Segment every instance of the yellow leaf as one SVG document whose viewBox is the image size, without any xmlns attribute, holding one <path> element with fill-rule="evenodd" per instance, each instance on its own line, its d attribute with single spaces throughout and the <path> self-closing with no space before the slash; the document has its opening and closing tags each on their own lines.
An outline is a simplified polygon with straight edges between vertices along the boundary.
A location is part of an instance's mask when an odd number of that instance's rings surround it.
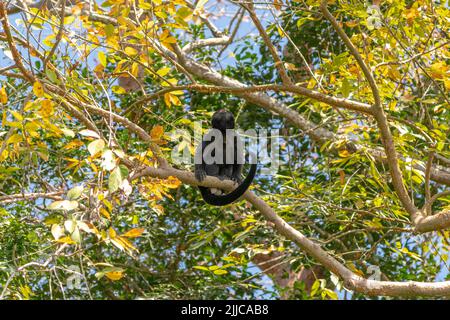
<svg viewBox="0 0 450 320">
<path fill-rule="evenodd" d="M 344 149 L 345 150 L 340 150 L 338 153 L 340 157 L 345 157 L 343 158 L 348 157 L 349 157 L 350 153 L 349 154 L 348 150 Z"/>
<path fill-rule="evenodd" d="M 166 67 L 164 67 L 160 69 L 156 72 L 159 76 L 163 77 L 169 73 L 171 69 L 172 68 Z"/>
<path fill-rule="evenodd" d="M 443 79 L 448 70 L 448 67 L 445 62 L 439 61 L 441 62 L 436 62 L 431 65 L 430 68 L 431 77 L 435 78 L 436 79 Z"/>
<path fill-rule="evenodd" d="M 163 79 L 165 80 L 162 84 L 162 86 L 167 87 L 172 86 L 176 86 L 178 82 L 178 80 L 174 78 L 169 78 L 171 79 Z"/>
<path fill-rule="evenodd" d="M 338 172 L 340 177 L 340 184 L 343 185 L 345 184 L 345 172 L 343 170 L 339 170 Z"/>
<path fill-rule="evenodd" d="M 94 69 L 94 71 L 99 77 L 103 77 L 103 75 L 102 74 L 105 68 L 102 64 L 98 64 Z"/>
<path fill-rule="evenodd" d="M 181 181 L 177 178 L 173 176 L 170 176 L 165 180 L 160 183 L 166 187 L 171 188 L 177 188 L 181 185 Z"/>
<path fill-rule="evenodd" d="M 107 63 L 107 61 L 105 53 L 103 51 L 99 51 L 98 54 L 99 61 L 102 66 L 105 67 L 106 67 Z"/>
<path fill-rule="evenodd" d="M 169 93 L 168 96 L 170 100 L 171 104 L 175 105 L 176 106 L 180 106 L 181 104 L 181 102 L 178 97 Z"/>
<path fill-rule="evenodd" d="M 282 9 L 283 2 L 281 1 L 283 0 L 274 0 L 273 2 L 275 9 L 279 11 L 280 10 Z"/>
<path fill-rule="evenodd" d="M 137 50 L 131 47 L 126 47 L 125 49 L 125 53 L 130 56 L 136 55 L 138 53 Z"/>
<path fill-rule="evenodd" d="M 415 18 L 419 16 L 419 13 L 416 8 L 410 8 L 412 9 L 405 10 L 405 12 L 407 20 L 408 23 L 411 24 Z"/>
<path fill-rule="evenodd" d="M 357 20 L 352 20 L 345 22 L 345 25 L 351 28 L 353 28 L 359 25 L 359 24 Z"/>
<path fill-rule="evenodd" d="M 147 2 L 140 1 L 139 5 L 139 9 L 140 8 L 144 10 L 152 10 L 153 7 L 152 6 L 150 3 L 145 3 Z"/>
<path fill-rule="evenodd" d="M 53 105 L 51 101 L 47 99 L 44 99 L 42 102 L 41 108 L 39 111 L 39 112 L 42 117 L 47 118 L 51 116 L 54 112 Z"/>
<path fill-rule="evenodd" d="M 112 239 L 116 237 L 117 233 L 116 232 L 113 228 L 109 228 L 108 233 L 109 233 L 109 237 Z"/>
<path fill-rule="evenodd" d="M 126 27 L 128 23 L 126 18 L 121 16 L 120 16 L 118 17 L 117 18 L 117 22 L 118 22 L 120 26 Z"/>
<path fill-rule="evenodd" d="M 78 148 L 83 145 L 83 142 L 79 140 L 75 139 L 77 140 L 74 140 L 70 142 L 63 147 L 63 149 L 68 150 L 69 150 L 73 149 Z"/>
<path fill-rule="evenodd" d="M 20 286 L 20 291 L 22 294 L 24 298 L 24 299 L 29 300 L 31 296 L 33 296 L 34 295 L 31 289 L 26 285 L 24 286 Z"/>
<path fill-rule="evenodd" d="M 7 92 L 6 94 L 6 89 L 4 87 L 0 87 L 0 103 L 5 104 L 7 103 L 8 99 Z"/>
<path fill-rule="evenodd" d="M 111 280 L 116 281 L 122 279 L 124 275 L 122 271 L 111 271 L 113 272 L 108 272 L 104 275 Z"/>
<path fill-rule="evenodd" d="M 57 240 L 56 241 L 56 242 L 61 243 L 71 244 L 75 244 L 75 243 L 71 238 L 70 236 L 66 236 L 61 238 Z"/>
<path fill-rule="evenodd" d="M 125 94 L 126 92 L 126 90 L 122 87 L 118 86 L 114 86 L 113 85 L 112 90 L 115 94 Z"/>
<path fill-rule="evenodd" d="M 349 263 L 348 265 L 349 269 L 353 271 L 355 273 L 360 276 L 364 276 L 364 274 L 361 270 L 357 269 L 355 265 L 353 263 Z"/>
<path fill-rule="evenodd" d="M 110 214 L 105 208 L 101 207 L 103 208 L 99 208 L 101 209 L 99 210 L 101 214 L 107 218 L 109 221 L 111 218 Z"/>
<path fill-rule="evenodd" d="M 138 249 L 133 246 L 131 242 L 127 239 L 123 237 L 119 236 L 112 240 L 113 241 L 119 242 L 122 247 L 126 250 L 131 253 L 134 251 L 138 251 Z"/>
<path fill-rule="evenodd" d="M 13 110 L 10 111 L 13 116 L 19 121 L 23 121 L 23 116 L 19 113 Z"/>
<path fill-rule="evenodd" d="M 55 34 L 51 34 L 48 36 L 43 40 L 42 39 L 42 43 L 49 47 L 52 47 L 53 45 L 53 41 L 56 37 L 56 35 Z"/>
<path fill-rule="evenodd" d="M 44 90 L 42 84 L 38 81 L 36 81 L 33 85 L 33 90 L 34 94 L 38 97 L 43 97 L 44 95 Z"/>
<path fill-rule="evenodd" d="M 75 19 L 75 16 L 71 15 L 70 15 L 66 17 L 64 17 L 64 25 L 67 25 L 73 23 Z"/>
<path fill-rule="evenodd" d="M 8 139 L 8 143 L 10 144 L 13 143 L 17 143 L 23 141 L 23 138 L 21 134 L 14 134 Z"/>
<path fill-rule="evenodd" d="M 136 228 L 132 229 L 123 234 L 122 236 L 132 238 L 138 237 L 142 235 L 142 234 L 145 230 L 142 228 Z"/>
<path fill-rule="evenodd" d="M 160 41 L 164 44 L 170 44 L 175 43 L 178 41 L 172 35 L 171 37 L 169 30 L 164 30 L 160 36 L 159 37 Z"/>
<path fill-rule="evenodd" d="M 30 136 L 35 138 L 39 137 L 39 133 L 37 131 L 39 128 L 39 122 L 34 121 L 32 122 L 28 122 L 24 127 L 25 132 L 27 132 Z"/>
<path fill-rule="evenodd" d="M 154 127 L 153 127 L 150 132 L 151 137 L 153 140 L 157 140 L 161 138 L 161 137 L 164 133 L 164 130 L 162 126 L 158 125 Z"/>
<path fill-rule="evenodd" d="M 217 269 L 219 270 L 214 270 L 213 273 L 217 275 L 223 275 L 228 273 L 228 271 L 221 269 Z"/>
<path fill-rule="evenodd" d="M 136 62 L 134 62 L 131 67 L 131 73 L 133 76 L 137 78 L 139 73 L 139 64 Z"/>
<path fill-rule="evenodd" d="M 446 90 L 450 91 L 450 78 L 446 79 L 444 79 L 444 83 Z"/>
<path fill-rule="evenodd" d="M 26 102 L 23 110 L 26 112 L 36 108 L 37 104 L 36 101 L 29 101 L 27 102 Z"/>
<path fill-rule="evenodd" d="M 170 95 L 171 94 L 167 93 L 165 94 L 164 95 L 164 100 L 165 104 L 169 107 L 171 106 L 171 100 Z"/>
<path fill-rule="evenodd" d="M 74 16 L 76 16 L 80 14 L 82 9 L 83 5 L 82 3 L 77 4 L 79 5 L 75 5 L 71 7 L 71 11 Z"/>
</svg>

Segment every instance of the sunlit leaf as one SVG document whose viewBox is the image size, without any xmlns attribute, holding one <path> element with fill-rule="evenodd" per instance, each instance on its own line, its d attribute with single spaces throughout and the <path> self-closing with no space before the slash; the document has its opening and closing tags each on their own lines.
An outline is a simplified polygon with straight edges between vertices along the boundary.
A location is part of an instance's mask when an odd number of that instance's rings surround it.
<svg viewBox="0 0 450 320">
<path fill-rule="evenodd" d="M 142 228 L 134 228 L 136 229 L 132 229 L 121 235 L 124 237 L 128 237 L 131 238 L 140 237 L 145 230 Z"/>
<path fill-rule="evenodd" d="M 33 85 L 33 93 L 38 97 L 43 97 L 44 95 L 44 90 L 42 85 L 39 81 L 35 81 Z"/>
<path fill-rule="evenodd" d="M 61 201 L 55 201 L 51 203 L 48 207 L 49 210 L 64 210 L 68 211 L 77 209 L 79 204 L 77 201 L 63 200 Z"/>
<path fill-rule="evenodd" d="M 84 189 L 83 186 L 76 186 L 68 191 L 67 196 L 68 200 L 74 200 L 78 199 L 81 195 Z"/>
<path fill-rule="evenodd" d="M 100 152 L 104 149 L 105 145 L 105 142 L 101 139 L 97 139 L 88 144 L 88 150 L 92 157 L 93 156 Z"/>
<path fill-rule="evenodd" d="M 86 130 L 82 130 L 78 133 L 81 135 L 87 137 L 91 137 L 99 139 L 100 137 L 96 132 L 91 130 L 85 129 Z"/>
</svg>

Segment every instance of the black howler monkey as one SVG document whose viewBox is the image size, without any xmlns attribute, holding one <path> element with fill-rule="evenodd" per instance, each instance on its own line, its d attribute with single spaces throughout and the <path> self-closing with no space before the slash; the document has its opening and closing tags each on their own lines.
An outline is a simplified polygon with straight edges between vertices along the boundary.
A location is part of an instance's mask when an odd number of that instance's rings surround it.
<svg viewBox="0 0 450 320">
<path fill-rule="evenodd" d="M 201 144 L 197 147 L 195 159 L 195 176 L 198 181 L 202 182 L 207 175 L 216 177 L 222 180 L 232 180 L 239 183 L 238 187 L 224 195 L 221 190 L 199 186 L 200 191 L 204 200 L 209 204 L 217 206 L 223 206 L 231 203 L 243 195 L 250 185 L 255 175 L 257 167 L 256 163 L 252 164 L 249 173 L 242 182 L 241 176 L 243 165 L 243 152 L 241 139 L 234 129 L 235 127 L 235 120 L 232 113 L 224 109 L 220 109 L 213 114 L 212 119 L 212 128 L 217 130 L 210 130 L 204 137 Z M 233 139 L 233 141 L 226 141 L 228 140 Z"/>
</svg>

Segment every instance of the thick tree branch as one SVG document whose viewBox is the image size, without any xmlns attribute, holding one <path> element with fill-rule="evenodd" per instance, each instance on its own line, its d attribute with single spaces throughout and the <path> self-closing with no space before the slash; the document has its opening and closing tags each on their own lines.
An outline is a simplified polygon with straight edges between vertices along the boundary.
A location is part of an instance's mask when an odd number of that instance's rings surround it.
<svg viewBox="0 0 450 320">
<path fill-rule="evenodd" d="M 293 241 L 303 250 L 326 268 L 343 279 L 345 286 L 352 290 L 371 295 L 412 296 L 445 296 L 450 295 L 450 282 L 398 282 L 367 280 L 355 274 L 316 243 L 291 226 L 283 219 L 265 202 L 251 191 L 247 191 L 243 197 L 250 203 L 269 221 L 273 223 L 276 229 L 280 234 Z M 337 139 L 333 133 L 324 129 L 314 129 L 315 125 L 308 121 L 295 111 L 290 109 L 282 103 L 258 90 L 252 92 L 243 84 L 236 80 L 223 76 L 219 73 L 182 55 L 177 51 L 178 56 L 162 47 L 158 47 L 166 56 L 180 64 L 189 72 L 196 76 L 212 83 L 232 90 L 248 101 L 257 104 L 286 118 L 305 131 L 311 131 L 311 136 L 314 140 L 324 142 Z M 373 115 L 377 121 L 382 135 L 388 162 L 391 168 L 395 186 L 400 198 L 408 210 L 415 214 L 417 210 L 407 194 L 405 200 L 401 173 L 399 169 L 392 137 L 387 121 L 377 97 L 377 91 L 373 89 L 376 103 L 374 108 L 364 104 L 351 102 L 345 99 L 334 98 L 305 88 L 289 85 L 272 87 L 268 90 L 279 91 L 284 91 L 303 95 L 335 106 L 339 106 L 355 111 Z M 145 167 L 133 173 L 131 179 L 136 179 L 146 176 L 150 176 L 164 179 L 173 176 L 177 178 L 184 183 L 195 186 L 200 185 L 228 190 L 234 188 L 234 183 L 230 181 L 222 181 L 216 178 L 208 177 L 201 183 L 197 181 L 192 173 L 178 170 L 167 165 L 159 168 Z M 85 103 L 75 101 L 66 95 L 57 87 L 46 85 L 46 89 L 61 96 L 66 97 L 70 103 L 84 110 L 85 109 L 118 122 L 137 134 L 144 141 L 151 142 L 151 137 L 141 128 L 127 119 L 111 112 Z M 17 66 L 30 83 L 34 80 L 23 65 L 18 65 L 21 61 L 18 52 L 14 53 L 15 44 L 10 32 L 3 4 L 0 1 L 0 14 L 8 42 Z M 439 229 L 444 225 L 450 224 L 450 212 L 445 211 L 439 214 L 421 219 L 416 225 L 426 229 L 431 227 Z M 356 54 L 361 59 L 363 71 L 368 69 L 357 50 Z M 367 76 L 370 85 L 376 85 L 371 75 Z M 198 87 L 199 90 L 210 89 Z M 439 219 L 441 224 L 436 225 Z"/>
<path fill-rule="evenodd" d="M 251 191 L 248 190 L 243 197 L 249 202 L 269 221 L 273 223 L 277 231 L 287 238 L 293 241 L 302 249 L 330 271 L 342 278 L 346 287 L 351 290 L 370 295 L 401 296 L 446 296 L 450 295 L 450 281 L 440 282 L 417 282 L 413 281 L 405 282 L 379 281 L 365 279 L 355 274 L 324 250 L 317 244 L 306 237 L 300 232 L 288 224 L 285 220 L 278 216 L 268 204 L 258 197 Z M 134 174 L 131 179 L 137 179 L 141 177 L 148 176 L 165 179 L 171 176 L 175 177 L 184 183 L 196 186 L 200 185 L 209 187 L 220 188 L 226 190 L 231 190 L 235 184 L 231 181 L 222 181 L 216 178 L 208 176 L 202 183 L 198 182 L 192 173 L 175 169 L 171 167 L 163 168 L 154 168 L 148 167 Z"/>
<path fill-rule="evenodd" d="M 4 204 L 7 203 L 15 202 L 20 201 L 27 201 L 34 200 L 40 198 L 47 198 L 55 200 L 57 200 L 61 199 L 61 194 L 62 196 L 65 192 L 63 191 L 54 191 L 56 192 L 38 193 L 24 193 L 8 195 L 4 196 L 0 196 L 0 203 Z"/>
<path fill-rule="evenodd" d="M 376 83 L 372 73 L 364 61 L 362 57 L 357 49 L 346 34 L 337 21 L 327 8 L 327 0 L 322 0 L 320 7 L 323 14 L 330 22 L 335 30 L 343 41 L 354 57 L 361 68 L 371 88 L 376 106 L 381 106 L 381 101 L 379 92 L 378 87 Z"/>
<path fill-rule="evenodd" d="M 194 50 L 202 47 L 215 46 L 223 45 L 227 44 L 230 38 L 227 36 L 223 36 L 219 38 L 210 38 L 197 40 L 189 43 L 185 46 L 182 48 L 183 53 L 188 54 Z"/>
<path fill-rule="evenodd" d="M 363 60 L 361 55 L 336 20 L 327 9 L 327 0 L 322 0 L 320 7 L 325 17 L 329 20 L 336 31 L 358 63 L 371 87 L 375 102 L 372 108 L 373 114 L 377 123 L 385 150 L 394 188 L 405 210 L 410 214 L 412 222 L 417 226 L 422 216 L 422 214 L 414 204 L 412 199 L 411 199 L 403 182 L 403 177 L 402 172 L 399 166 L 397 154 L 392 134 L 389 127 L 388 121 L 383 109 L 378 88 L 376 84 L 372 73 Z"/>
<path fill-rule="evenodd" d="M 263 93 L 258 92 L 242 93 L 236 94 L 251 103 L 256 104 L 285 118 L 295 126 L 305 132 L 315 141 L 321 144 L 337 140 L 338 136 L 325 128 L 319 127 L 305 118 L 300 114 L 283 103 Z M 195 76 L 218 86 L 238 88 L 244 88 L 247 86 L 237 80 L 223 75 L 209 67 L 201 64 L 184 55 L 177 58 L 173 52 L 159 45 L 159 49 L 185 67 L 188 72 Z M 450 186 L 450 173 L 448 173 L 437 166 L 432 166 L 430 178 L 436 182 Z M 367 150 L 378 162 L 387 162 L 385 152 L 374 149 Z M 116 20 L 112 18 L 94 13 L 90 17 L 92 20 L 107 23 L 117 24 Z M 363 147 L 349 142 L 346 149 L 350 152 L 355 152 Z M 356 102 L 358 110 L 357 111 L 366 113 L 368 105 L 360 102 Z M 338 103 L 334 99 L 347 101 L 346 99 L 336 98 L 324 94 L 318 93 L 330 98 L 324 103 Z M 293 86 L 296 88 L 294 92 L 302 95 L 308 93 L 298 86 Z M 420 171 L 425 172 L 425 166 L 418 164 L 413 166 Z M 317 99 L 317 91 L 311 91 L 311 99 Z"/>
<path fill-rule="evenodd" d="M 253 7 L 253 3 L 249 2 L 250 3 L 241 3 L 241 6 L 245 8 L 249 13 L 250 17 L 252 20 L 255 26 L 259 32 L 264 42 L 269 50 L 274 61 L 275 66 L 279 73 L 283 83 L 286 85 L 291 85 L 292 82 L 283 63 L 280 58 L 277 51 L 272 42 L 269 36 L 266 32 L 259 19 Z"/>
<path fill-rule="evenodd" d="M 18 51 L 15 42 L 14 38 L 12 36 L 7 15 L 4 2 L 0 0 L 0 19 L 3 26 L 3 29 L 5 33 L 8 44 L 14 59 L 16 65 L 28 81 L 34 83 L 34 76 L 27 70 L 23 64 L 21 55 Z"/>
<path fill-rule="evenodd" d="M 44 70 L 47 66 L 47 62 L 50 60 L 57 49 L 59 44 L 62 39 L 64 32 L 64 20 L 66 5 L 66 0 L 61 0 L 62 3 L 60 11 L 60 23 L 58 32 L 56 36 L 55 42 L 51 49 L 49 53 L 46 57 L 43 64 L 44 68 Z"/>
</svg>

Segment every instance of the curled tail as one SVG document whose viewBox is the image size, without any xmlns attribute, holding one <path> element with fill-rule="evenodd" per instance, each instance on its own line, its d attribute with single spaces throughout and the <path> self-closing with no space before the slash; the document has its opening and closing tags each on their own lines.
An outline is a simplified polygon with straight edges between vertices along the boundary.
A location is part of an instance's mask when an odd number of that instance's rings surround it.
<svg viewBox="0 0 450 320">
<path fill-rule="evenodd" d="M 215 195 L 210 192 L 210 188 L 206 187 L 199 186 L 199 189 L 205 202 L 211 205 L 220 206 L 224 206 L 229 204 L 241 197 L 245 192 L 248 188 L 252 182 L 255 176 L 257 168 L 257 163 L 252 164 L 248 174 L 244 180 L 240 183 L 238 187 L 229 193 L 224 195 Z"/>
</svg>

